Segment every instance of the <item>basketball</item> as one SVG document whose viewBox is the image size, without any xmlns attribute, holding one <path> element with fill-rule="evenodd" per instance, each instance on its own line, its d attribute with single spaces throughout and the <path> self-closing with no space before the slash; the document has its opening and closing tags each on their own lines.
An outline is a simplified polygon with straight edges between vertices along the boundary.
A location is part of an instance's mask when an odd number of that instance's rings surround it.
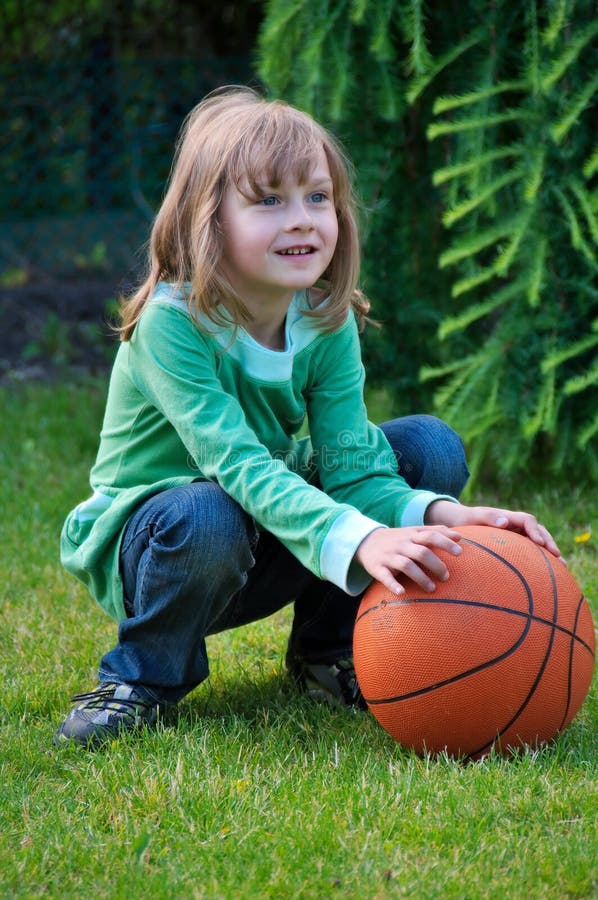
<svg viewBox="0 0 598 900">
<path fill-rule="evenodd" d="M 507 755 L 528 747 L 538 748 L 566 729 L 580 708 L 591 684 L 595 655 L 595 634 L 591 613 L 583 592 L 564 563 L 519 533 L 483 526 L 465 526 L 453 529 L 461 533 L 462 554 L 457 557 L 443 551 L 434 551 L 446 564 L 451 577 L 429 594 L 408 580 L 404 594 L 396 595 L 377 581 L 368 589 L 359 607 L 354 632 L 354 660 L 357 679 L 369 709 L 387 732 L 400 744 L 421 754 L 445 752 L 452 757 L 478 759 L 493 751 Z"/>
</svg>

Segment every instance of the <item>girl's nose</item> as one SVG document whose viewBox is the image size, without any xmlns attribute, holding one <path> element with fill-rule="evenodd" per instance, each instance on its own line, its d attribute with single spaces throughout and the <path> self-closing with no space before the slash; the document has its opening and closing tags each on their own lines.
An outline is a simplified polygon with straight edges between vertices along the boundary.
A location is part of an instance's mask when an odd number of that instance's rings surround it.
<svg viewBox="0 0 598 900">
<path fill-rule="evenodd" d="M 309 230 L 313 229 L 313 221 L 309 211 L 303 202 L 289 204 L 286 226 L 287 230 Z"/>
</svg>

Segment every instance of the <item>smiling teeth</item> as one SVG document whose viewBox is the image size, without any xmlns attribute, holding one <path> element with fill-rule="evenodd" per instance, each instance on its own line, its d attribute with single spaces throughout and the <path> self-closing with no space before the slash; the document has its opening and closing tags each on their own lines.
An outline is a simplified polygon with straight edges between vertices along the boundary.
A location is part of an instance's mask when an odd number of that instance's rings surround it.
<svg viewBox="0 0 598 900">
<path fill-rule="evenodd" d="M 289 249 L 280 251 L 282 255 L 303 255 L 311 253 L 311 248 L 293 248 Z"/>
</svg>

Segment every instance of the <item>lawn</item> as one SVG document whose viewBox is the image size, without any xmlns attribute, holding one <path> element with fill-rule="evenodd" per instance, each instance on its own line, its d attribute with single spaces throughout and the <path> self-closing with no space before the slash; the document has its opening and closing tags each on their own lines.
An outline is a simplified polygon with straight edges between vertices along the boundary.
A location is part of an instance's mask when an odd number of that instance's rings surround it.
<svg viewBox="0 0 598 900">
<path fill-rule="evenodd" d="M 69 707 L 68 696 L 93 685 L 98 658 L 113 642 L 116 628 L 58 563 L 58 534 L 66 511 L 86 495 L 88 470 L 94 456 L 105 385 L 83 380 L 71 386 L 14 385 L 1 389 L 0 502 L 2 611 L 1 646 L 0 896 L 4 897 L 295 898 L 497 898 L 598 897 L 597 769 L 598 701 L 596 678 L 584 707 L 569 729 L 551 747 L 510 760 L 492 758 L 469 766 L 443 759 L 421 759 L 395 745 L 370 715 L 316 706 L 296 692 L 284 674 L 283 660 L 290 609 L 266 621 L 210 639 L 211 678 L 181 704 L 177 721 L 169 721 L 138 739 L 122 738 L 98 753 L 52 748 L 52 732 Z M 524 484 L 500 501 L 533 510 L 554 533 L 598 615 L 598 496 L 574 486 L 547 483 L 540 491 Z M 470 502 L 497 502 L 479 490 Z M 575 542 L 593 524 L 590 540 Z"/>
</svg>

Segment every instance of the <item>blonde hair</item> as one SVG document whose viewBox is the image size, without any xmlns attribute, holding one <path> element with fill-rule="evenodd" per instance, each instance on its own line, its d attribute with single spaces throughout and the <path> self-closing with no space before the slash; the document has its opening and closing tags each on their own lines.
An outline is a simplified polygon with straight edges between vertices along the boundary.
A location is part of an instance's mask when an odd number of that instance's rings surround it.
<svg viewBox="0 0 598 900">
<path fill-rule="evenodd" d="M 224 324 L 217 307 L 226 300 L 227 309 L 237 326 L 251 319 L 249 312 L 224 275 L 220 265 L 223 241 L 219 217 L 219 208 L 226 186 L 247 181 L 255 191 L 258 180 L 265 175 L 272 186 L 278 186 L 290 172 L 301 184 L 307 180 L 323 147 L 331 174 L 338 225 L 338 239 L 333 257 L 319 284 L 329 297 L 327 303 L 306 310 L 306 314 L 322 320 L 322 330 L 333 330 L 341 324 L 349 307 L 353 306 L 361 323 L 369 310 L 369 303 L 357 288 L 360 262 L 360 248 L 349 162 L 334 137 L 307 114 L 279 100 L 267 101 L 250 88 L 228 87 L 211 93 L 191 111 L 184 123 L 178 142 L 168 187 L 151 232 L 148 274 L 143 284 L 132 297 L 121 304 L 120 339 L 128 341 L 159 280 L 165 280 L 184 288 L 194 317 L 203 314 L 216 324 Z"/>
</svg>

